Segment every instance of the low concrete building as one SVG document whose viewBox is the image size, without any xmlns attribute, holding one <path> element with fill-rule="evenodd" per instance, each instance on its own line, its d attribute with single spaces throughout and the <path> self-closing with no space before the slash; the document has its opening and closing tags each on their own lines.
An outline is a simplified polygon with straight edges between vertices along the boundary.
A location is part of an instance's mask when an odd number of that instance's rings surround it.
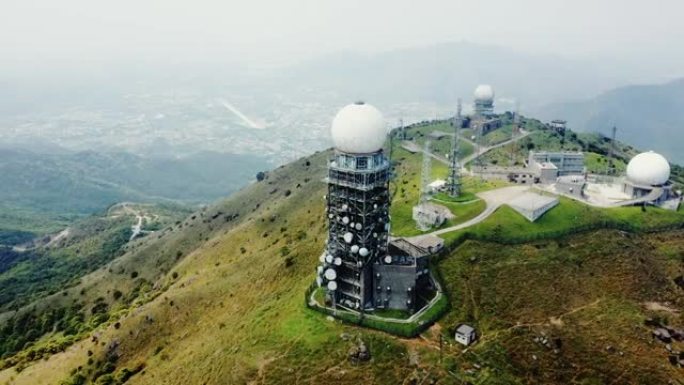
<svg viewBox="0 0 684 385">
<path fill-rule="evenodd" d="M 555 181 L 556 177 L 568 175 L 581 175 L 585 173 L 586 169 L 584 163 L 584 154 L 581 152 L 552 152 L 542 151 L 540 152 L 530 151 L 528 159 L 528 167 L 540 173 L 544 166 L 545 165 L 551 164 L 557 168 L 556 175 L 553 179 Z M 551 172 L 549 171 L 547 175 L 547 180 L 550 178 Z"/>
<path fill-rule="evenodd" d="M 412 312 L 425 305 L 426 292 L 434 289 L 428 266 L 428 256 L 437 251 L 435 241 L 431 238 L 437 238 L 443 243 L 441 239 L 435 236 L 426 236 L 427 238 L 416 237 L 408 238 L 392 238 L 389 243 L 387 256 L 373 265 L 374 291 L 374 309 L 400 309 Z"/>
<path fill-rule="evenodd" d="M 508 205 L 527 219 L 532 222 L 536 221 L 540 217 L 554 207 L 559 204 L 559 199 L 555 197 L 546 196 L 531 192 L 528 191 L 512 200 L 508 204 Z"/>
<path fill-rule="evenodd" d="M 453 214 L 447 207 L 430 202 L 425 202 L 413 207 L 412 212 L 412 216 L 417 225 L 418 228 L 422 230 L 427 230 L 433 227 L 438 227 L 448 220 L 454 218 Z"/>
<path fill-rule="evenodd" d="M 442 190 L 446 184 L 445 180 L 438 179 L 428 184 L 428 188 L 432 194 Z"/>
<path fill-rule="evenodd" d="M 466 324 L 460 324 L 457 328 L 455 332 L 455 341 L 465 346 L 469 346 L 477 340 L 477 333 L 473 327 Z"/>
<path fill-rule="evenodd" d="M 548 126 L 550 129 L 560 134 L 564 134 L 566 130 L 566 126 L 567 122 L 565 120 L 555 119 L 557 120 L 552 120 Z"/>
<path fill-rule="evenodd" d="M 502 127 L 503 124 L 501 120 L 502 119 L 485 116 L 476 116 L 471 119 L 470 123 L 470 127 L 476 135 L 485 135 L 497 129 Z"/>
</svg>

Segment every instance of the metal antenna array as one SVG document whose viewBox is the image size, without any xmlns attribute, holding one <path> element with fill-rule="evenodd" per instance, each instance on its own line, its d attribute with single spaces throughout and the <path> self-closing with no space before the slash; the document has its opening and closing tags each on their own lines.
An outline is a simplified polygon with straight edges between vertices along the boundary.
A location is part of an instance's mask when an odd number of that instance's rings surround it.
<svg viewBox="0 0 684 385">
<path fill-rule="evenodd" d="M 615 174 L 615 170 L 614 159 L 615 153 L 616 135 L 617 127 L 613 125 L 612 130 L 611 145 L 609 151 L 608 162 L 608 166 L 607 174 L 610 175 Z"/>
<path fill-rule="evenodd" d="M 453 121 L 454 129 L 454 134 L 452 138 L 452 142 L 450 159 L 449 174 L 447 185 L 448 194 L 452 197 L 458 197 L 460 193 L 460 178 L 459 174 L 460 170 L 459 162 L 460 144 L 460 129 L 462 124 L 461 109 L 461 100 L 459 97 L 457 107 L 457 113 Z"/>
<path fill-rule="evenodd" d="M 520 133 L 520 116 L 519 112 L 520 108 L 519 100 L 516 100 L 515 109 L 513 115 L 513 123 L 511 137 L 511 158 L 510 162 L 512 166 L 515 162 L 515 158 L 517 154 L 517 146 L 514 140 L 516 136 Z"/>
<path fill-rule="evenodd" d="M 427 202 L 429 198 L 429 186 L 431 175 L 431 159 L 430 152 L 431 140 L 427 139 L 424 144 L 423 155 L 422 169 L 421 174 L 421 192 L 419 202 L 421 204 Z"/>
</svg>

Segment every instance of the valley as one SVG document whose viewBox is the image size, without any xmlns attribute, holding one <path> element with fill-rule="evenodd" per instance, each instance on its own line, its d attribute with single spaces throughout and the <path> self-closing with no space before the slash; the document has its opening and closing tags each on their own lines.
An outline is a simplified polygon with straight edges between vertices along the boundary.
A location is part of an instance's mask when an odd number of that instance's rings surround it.
<svg viewBox="0 0 684 385">
<path fill-rule="evenodd" d="M 178 217 L 169 213 L 153 233 L 128 242 L 134 215 L 111 219 L 127 232 L 116 256 L 63 289 L 31 297 L 31 304 L 2 312 L 3 331 L 29 314 L 72 314 L 86 327 L 68 332 L 68 344 L 63 331 L 48 331 L 32 343 L 7 349 L 1 364 L 0 384 L 190 384 L 258 383 L 413 384 L 425 383 L 530 384 L 578 384 L 618 382 L 626 376 L 636 383 L 684 383 L 684 372 L 669 363 L 665 345 L 653 340 L 647 321 L 653 318 L 679 329 L 684 326 L 682 292 L 676 278 L 684 274 L 683 214 L 652 207 L 594 208 L 566 199 L 536 222 L 530 223 L 504 205 L 477 224 L 453 231 L 445 224 L 446 249 L 430 261 L 440 276 L 449 304 L 448 313 L 417 338 L 407 339 L 329 319 L 305 307 L 307 289 L 315 277 L 314 269 L 326 236 L 323 177 L 330 150 L 299 159 L 266 173 L 265 178 L 208 207 Z M 391 185 L 393 234 L 416 235 L 409 208 L 418 200 L 422 154 L 408 152 L 394 141 L 393 158 L 397 176 Z M 533 118 L 525 129 L 538 132 L 499 150 L 510 155 L 510 147 L 560 143 L 561 137 L 536 129 Z M 481 333 L 480 342 L 466 349 L 453 342 L 454 327 L 461 322 L 473 323 Z M 507 186 L 465 175 L 463 185 L 468 195 Z M 450 205 L 461 224 L 485 210 L 484 203 Z M 605 157 L 605 143 L 578 134 L 565 148 L 590 143 L 598 158 Z M 347 357 L 360 339 L 370 351 L 370 362 L 355 362 Z M 420 142 L 425 134 L 444 126 L 439 123 L 409 128 L 409 136 Z M 434 161 L 432 174 L 444 178 L 447 167 Z M 607 223 L 631 223 L 630 228 L 604 227 Z M 485 156 L 497 158 L 496 149 Z"/>
</svg>

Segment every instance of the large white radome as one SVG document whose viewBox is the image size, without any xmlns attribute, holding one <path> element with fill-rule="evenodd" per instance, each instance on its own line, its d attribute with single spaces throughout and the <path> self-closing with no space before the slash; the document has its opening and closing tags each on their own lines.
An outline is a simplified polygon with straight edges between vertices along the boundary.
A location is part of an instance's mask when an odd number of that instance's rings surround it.
<svg viewBox="0 0 684 385">
<path fill-rule="evenodd" d="M 667 160 L 661 155 L 652 151 L 648 151 L 637 155 L 631 159 L 627 166 L 627 177 L 629 181 L 638 185 L 661 185 L 666 183 L 670 177 L 670 166 Z"/>
<path fill-rule="evenodd" d="M 484 85 L 480 85 L 475 89 L 474 96 L 477 101 L 493 101 L 495 95 L 492 86 L 482 84 Z"/>
<path fill-rule="evenodd" d="M 383 147 L 387 134 L 385 123 L 383 116 L 376 108 L 371 105 L 359 102 L 354 104 L 347 105 L 339 111 L 332 122 L 331 131 L 332 137 L 336 148 L 341 151 L 351 153 L 369 153 L 377 151 Z"/>
</svg>

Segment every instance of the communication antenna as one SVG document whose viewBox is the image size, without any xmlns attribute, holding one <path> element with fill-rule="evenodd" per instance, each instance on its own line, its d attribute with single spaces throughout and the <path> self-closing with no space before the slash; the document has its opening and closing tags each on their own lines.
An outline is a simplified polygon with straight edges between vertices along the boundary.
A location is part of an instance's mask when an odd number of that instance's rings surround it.
<svg viewBox="0 0 684 385">
<path fill-rule="evenodd" d="M 453 121 L 454 129 L 454 134 L 452 138 L 449 173 L 448 182 L 448 192 L 451 197 L 458 197 L 460 193 L 459 159 L 460 149 L 460 129 L 462 124 L 461 109 L 461 100 L 459 97 L 457 104 L 457 113 Z"/>
<path fill-rule="evenodd" d="M 511 138 L 511 165 L 515 164 L 515 158 L 517 154 L 517 146 L 514 140 L 516 136 L 520 133 L 520 105 L 519 100 L 516 100 L 514 113 L 513 114 L 513 124 Z"/>
<path fill-rule="evenodd" d="M 429 199 L 428 187 L 431 175 L 430 176 L 431 166 L 430 148 L 431 142 L 428 138 L 424 143 L 423 156 L 422 168 L 421 175 L 422 180 L 421 187 L 421 192 L 420 196 L 419 203 L 424 203 Z"/>
<path fill-rule="evenodd" d="M 607 174 L 612 176 L 615 172 L 614 158 L 615 154 L 616 144 L 616 135 L 617 127 L 613 125 L 612 130 L 611 145 L 610 145 L 608 161 L 608 170 Z"/>
</svg>

